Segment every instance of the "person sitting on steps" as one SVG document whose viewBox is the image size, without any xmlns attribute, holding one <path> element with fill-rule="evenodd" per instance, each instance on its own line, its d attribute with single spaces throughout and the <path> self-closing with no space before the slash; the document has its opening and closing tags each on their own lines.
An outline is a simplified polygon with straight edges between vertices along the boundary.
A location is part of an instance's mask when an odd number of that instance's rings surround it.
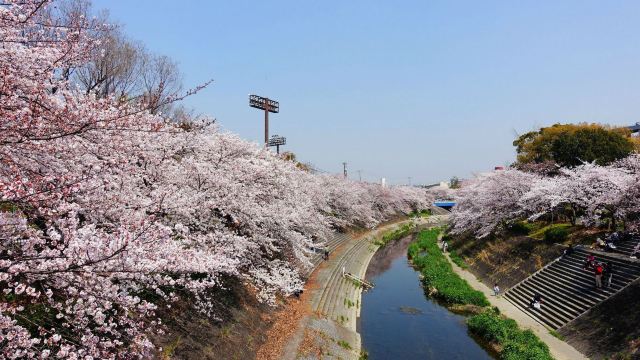
<svg viewBox="0 0 640 360">
<path fill-rule="evenodd" d="M 542 295 L 536 292 L 533 297 L 530 303 L 530 307 L 536 309 L 540 309 L 543 301 L 543 299 Z"/>
<path fill-rule="evenodd" d="M 571 243 L 563 252 L 563 257 L 566 256 L 570 256 L 574 251 L 573 245 Z"/>
</svg>

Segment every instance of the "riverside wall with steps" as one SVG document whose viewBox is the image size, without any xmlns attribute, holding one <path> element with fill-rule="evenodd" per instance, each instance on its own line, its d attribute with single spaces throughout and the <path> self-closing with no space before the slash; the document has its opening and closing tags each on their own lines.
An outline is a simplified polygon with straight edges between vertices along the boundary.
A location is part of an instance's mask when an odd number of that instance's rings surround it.
<svg viewBox="0 0 640 360">
<path fill-rule="evenodd" d="M 318 267 L 314 282 L 319 285 L 316 289 L 312 289 L 311 306 L 314 315 L 309 318 L 305 326 L 306 330 L 316 332 L 315 342 L 327 351 L 322 358 L 358 359 L 360 355 L 361 339 L 356 326 L 360 314 L 362 287 L 357 285 L 351 280 L 342 276 L 342 271 L 348 272 L 359 278 L 363 279 L 370 261 L 379 247 L 373 242 L 385 233 L 396 229 L 405 224 L 414 222 L 418 228 L 434 226 L 441 223 L 447 217 L 439 216 L 432 216 L 428 218 L 409 219 L 385 226 L 358 237 L 354 237 L 348 234 L 336 234 L 327 240 L 326 247 L 331 253 L 329 260 L 324 261 L 321 254 L 314 261 L 314 266 Z M 293 352 L 285 355 L 282 359 L 315 358 L 302 356 L 298 353 Z"/>
<path fill-rule="evenodd" d="M 532 275 L 505 292 L 505 298 L 537 321 L 552 329 L 557 330 L 583 314 L 589 309 L 619 292 L 632 282 L 640 277 L 640 261 L 629 259 L 628 255 L 596 251 L 583 247 L 577 247 L 571 255 L 560 257 Z M 596 289 L 593 270 L 584 270 L 585 258 L 592 253 L 598 262 L 610 261 L 613 265 L 613 276 L 610 288 Z M 535 292 L 543 295 L 543 301 L 541 309 L 532 309 L 529 304 Z"/>
</svg>

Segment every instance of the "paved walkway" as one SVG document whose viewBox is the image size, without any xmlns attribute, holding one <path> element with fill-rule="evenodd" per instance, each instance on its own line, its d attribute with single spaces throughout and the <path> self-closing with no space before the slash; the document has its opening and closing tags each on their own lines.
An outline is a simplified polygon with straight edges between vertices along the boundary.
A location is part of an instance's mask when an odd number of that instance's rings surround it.
<svg viewBox="0 0 640 360">
<path fill-rule="evenodd" d="M 539 323 L 516 307 L 501 296 L 497 297 L 493 295 L 493 290 L 476 278 L 476 276 L 470 272 L 461 268 L 451 261 L 447 252 L 445 255 L 453 267 L 454 271 L 461 277 L 467 281 L 471 287 L 484 293 L 491 304 L 499 309 L 501 313 L 510 318 L 515 320 L 521 328 L 532 330 L 540 339 L 546 343 L 555 359 L 560 360 L 582 360 L 588 358 L 567 343 L 551 335 L 546 327 Z"/>
</svg>

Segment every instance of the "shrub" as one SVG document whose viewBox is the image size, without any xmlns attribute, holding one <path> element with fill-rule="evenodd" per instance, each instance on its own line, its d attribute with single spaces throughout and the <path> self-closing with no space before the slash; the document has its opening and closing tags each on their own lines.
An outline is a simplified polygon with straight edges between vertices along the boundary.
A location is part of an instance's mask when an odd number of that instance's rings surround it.
<svg viewBox="0 0 640 360">
<path fill-rule="evenodd" d="M 513 223 L 509 224 L 508 229 L 512 234 L 519 235 L 527 235 L 534 229 L 534 225 L 525 221 L 518 221 Z"/>
<path fill-rule="evenodd" d="M 551 227 L 544 231 L 544 241 L 552 243 L 559 242 L 563 242 L 567 238 L 569 234 L 569 229 L 565 226 L 559 226 L 555 227 Z"/>
<path fill-rule="evenodd" d="M 384 246 L 390 242 L 395 241 L 409 235 L 412 230 L 415 226 L 412 224 L 405 224 L 397 229 L 388 232 L 383 235 L 380 240 L 375 241 L 374 243 L 380 246 Z"/>
<path fill-rule="evenodd" d="M 517 329 L 517 325 L 514 320 L 508 319 L 503 319 L 496 314 L 493 314 L 489 312 L 484 312 L 468 319 L 467 323 L 470 331 L 480 337 L 487 341 L 501 343 L 505 342 L 508 338 L 509 333 L 513 331 L 513 329 Z"/>
<path fill-rule="evenodd" d="M 442 253 L 437 244 L 437 240 L 440 230 L 438 229 L 430 229 L 419 232 L 417 241 L 411 244 L 408 251 L 409 256 L 412 260 L 414 265 L 420 270 L 423 276 L 423 281 L 426 286 L 436 289 L 435 297 L 449 304 L 471 304 L 481 306 L 488 306 L 489 302 L 482 292 L 472 289 L 467 282 L 454 273 L 451 265 Z"/>
<path fill-rule="evenodd" d="M 464 260 L 455 250 L 451 250 L 449 253 L 449 255 L 451 259 L 455 264 L 464 269 L 467 269 L 468 267 L 467 263 Z"/>
<path fill-rule="evenodd" d="M 536 360 L 548 360 L 553 359 L 546 344 L 543 343 L 534 333 L 529 330 L 523 330 L 519 329 L 515 321 L 501 316 L 497 312 L 488 311 L 471 317 L 467 321 L 469 331 L 487 341 L 497 343 L 503 346 L 500 352 L 500 359 L 513 360 L 529 359 Z"/>
<path fill-rule="evenodd" d="M 423 217 L 425 218 L 430 216 L 431 215 L 432 215 L 431 209 L 425 209 L 418 211 L 414 211 L 408 214 L 409 217 Z"/>
</svg>

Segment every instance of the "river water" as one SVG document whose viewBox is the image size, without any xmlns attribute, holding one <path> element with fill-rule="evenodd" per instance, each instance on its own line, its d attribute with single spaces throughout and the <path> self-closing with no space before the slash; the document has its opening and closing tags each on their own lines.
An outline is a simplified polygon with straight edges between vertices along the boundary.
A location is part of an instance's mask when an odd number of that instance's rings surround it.
<svg viewBox="0 0 640 360">
<path fill-rule="evenodd" d="M 408 237 L 387 246 L 376 253 L 367 271 L 366 279 L 375 283 L 375 287 L 362 295 L 361 314 L 359 328 L 364 348 L 372 360 L 419 359 L 493 359 L 468 333 L 464 316 L 455 314 L 425 296 L 419 280 L 419 273 L 410 266 L 406 254 L 408 244 L 412 241 L 412 237 Z"/>
</svg>

